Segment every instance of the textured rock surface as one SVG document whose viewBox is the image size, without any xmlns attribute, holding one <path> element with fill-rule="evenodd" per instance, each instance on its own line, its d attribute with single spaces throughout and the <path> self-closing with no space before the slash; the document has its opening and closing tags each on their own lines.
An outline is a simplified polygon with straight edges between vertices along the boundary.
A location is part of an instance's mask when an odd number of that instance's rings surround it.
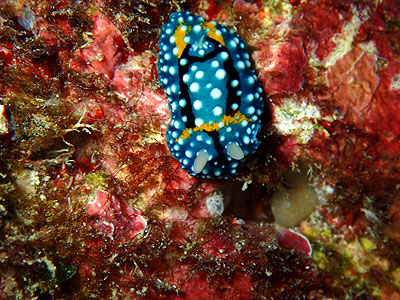
<svg viewBox="0 0 400 300">
<path fill-rule="evenodd" d="M 0 8 L 0 299 L 319 299 L 398 299 L 400 295 L 400 171 L 400 32 L 399 28 L 400 6 L 396 0 L 370 1 L 221 1 L 205 0 L 183 1 L 2 1 Z M 180 9 L 217 21 L 238 33 L 247 43 L 265 93 L 266 107 L 258 150 L 231 180 L 207 180 L 190 177 L 170 154 L 165 142 L 165 132 L 169 119 L 166 96 L 158 83 L 156 68 L 159 30 L 171 13 Z M 319 203 L 305 201 L 301 211 L 308 211 L 292 230 L 279 228 L 270 207 L 282 197 L 298 200 L 312 193 Z M 218 209 L 210 209 L 209 199 L 218 195 Z M 290 186 L 293 181 L 307 186 Z M 313 249 L 310 257 L 309 241 Z"/>
</svg>

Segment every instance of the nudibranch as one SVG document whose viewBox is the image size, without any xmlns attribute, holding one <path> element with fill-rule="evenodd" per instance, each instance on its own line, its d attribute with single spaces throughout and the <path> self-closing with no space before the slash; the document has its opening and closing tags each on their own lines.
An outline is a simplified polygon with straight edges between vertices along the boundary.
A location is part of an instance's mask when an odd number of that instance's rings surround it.
<svg viewBox="0 0 400 300">
<path fill-rule="evenodd" d="M 166 141 L 172 154 L 190 174 L 208 178 L 228 178 L 237 172 L 237 168 L 247 155 L 254 153 L 258 146 L 257 134 L 261 125 L 261 116 L 264 106 L 261 87 L 251 63 L 245 42 L 231 30 L 213 21 L 206 21 L 201 17 L 185 12 L 172 13 L 169 20 L 162 28 L 159 44 L 160 57 L 158 64 L 159 80 L 169 99 L 169 107 L 171 114 L 171 120 L 166 133 Z"/>
</svg>

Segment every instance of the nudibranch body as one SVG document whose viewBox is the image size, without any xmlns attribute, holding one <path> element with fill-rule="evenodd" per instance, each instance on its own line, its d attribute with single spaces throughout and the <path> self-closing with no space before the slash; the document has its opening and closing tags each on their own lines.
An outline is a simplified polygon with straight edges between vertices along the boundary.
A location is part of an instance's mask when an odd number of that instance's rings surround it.
<svg viewBox="0 0 400 300">
<path fill-rule="evenodd" d="M 259 143 L 256 136 L 261 125 L 260 119 L 263 109 L 262 89 L 251 65 L 244 41 L 231 30 L 213 21 L 209 22 L 198 16 L 185 12 L 171 14 L 169 22 L 163 26 L 159 42 L 160 56 L 158 64 L 159 80 L 169 99 L 169 106 L 171 114 L 171 121 L 167 129 L 166 138 L 169 149 L 173 155 L 191 175 L 196 175 L 207 178 L 227 178 L 235 174 L 240 163 L 246 156 L 255 152 Z"/>
</svg>

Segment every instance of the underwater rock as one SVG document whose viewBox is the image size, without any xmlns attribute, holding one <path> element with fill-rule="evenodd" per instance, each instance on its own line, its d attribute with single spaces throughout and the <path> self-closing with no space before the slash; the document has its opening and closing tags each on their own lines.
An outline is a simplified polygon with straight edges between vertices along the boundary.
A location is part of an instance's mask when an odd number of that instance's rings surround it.
<svg viewBox="0 0 400 300">
<path fill-rule="evenodd" d="M 399 77 L 400 30 L 397 26 L 400 10 L 396 0 L 339 2 L 331 0 L 301 1 L 137 1 L 133 2 L 105 0 L 98 2 L 3 1 L 0 5 L 0 91 L 3 110 L 1 117 L 1 138 L 8 141 L 0 146 L 0 253 L 2 264 L 0 298 L 81 299 L 89 297 L 107 299 L 339 299 L 362 297 L 366 299 L 399 299 L 400 200 Z M 229 180 L 197 178 L 188 174 L 171 154 L 165 141 L 169 121 L 168 100 L 158 81 L 157 62 L 160 57 L 157 42 L 161 28 L 174 11 L 188 11 L 237 32 L 246 42 L 262 87 L 265 112 L 257 138 L 260 147 Z M 273 224 L 277 206 L 284 204 L 274 192 L 285 187 L 285 175 L 301 166 L 305 165 L 313 187 L 309 191 L 304 173 L 296 186 L 298 210 L 307 209 L 306 213 L 286 226 L 294 227 L 280 232 Z M 33 14 L 25 13 L 27 23 L 19 24 L 18 14 L 26 5 Z M 304 189 L 318 198 L 319 203 L 302 201 Z"/>
</svg>

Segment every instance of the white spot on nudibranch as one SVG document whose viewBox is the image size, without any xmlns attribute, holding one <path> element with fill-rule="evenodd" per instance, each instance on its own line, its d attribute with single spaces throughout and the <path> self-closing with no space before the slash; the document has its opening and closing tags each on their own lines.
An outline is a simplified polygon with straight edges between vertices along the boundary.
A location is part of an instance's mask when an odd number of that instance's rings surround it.
<svg viewBox="0 0 400 300">
<path fill-rule="evenodd" d="M 183 80 L 186 84 L 189 80 L 189 75 L 188 74 L 184 74 L 183 76 Z"/>
<path fill-rule="evenodd" d="M 172 66 L 169 68 L 169 72 L 171 75 L 175 75 L 176 73 L 176 68 Z"/>
<path fill-rule="evenodd" d="M 216 68 L 219 67 L 219 62 L 217 60 L 213 60 L 215 61 L 212 61 L 211 66 Z"/>
<path fill-rule="evenodd" d="M 222 170 L 217 169 L 215 170 L 214 171 L 214 175 L 216 176 L 220 176 L 222 172 L 220 171 Z"/>
<path fill-rule="evenodd" d="M 177 105 L 176 101 L 175 101 L 171 103 L 171 107 L 173 111 L 176 111 L 177 109 Z"/>
<path fill-rule="evenodd" d="M 186 150 L 185 152 L 185 156 L 189 158 L 192 158 L 193 156 L 193 151 L 191 150 Z"/>
<path fill-rule="evenodd" d="M 200 87 L 198 83 L 196 82 L 195 82 L 191 84 L 190 87 L 190 91 L 194 93 L 199 91 Z"/>
<path fill-rule="evenodd" d="M 193 31 L 197 33 L 201 31 L 202 30 L 202 26 L 198 24 L 197 24 L 193 27 Z"/>
<path fill-rule="evenodd" d="M 241 70 L 243 70 L 245 67 L 245 65 L 243 61 L 238 61 L 237 64 L 237 68 Z"/>
<path fill-rule="evenodd" d="M 199 100 L 195 100 L 193 103 L 193 107 L 196 111 L 197 110 L 201 109 L 202 105 L 202 102 Z"/>
<path fill-rule="evenodd" d="M 216 106 L 213 110 L 213 114 L 216 116 L 220 116 L 223 112 L 222 107 L 218 106 Z"/>
<path fill-rule="evenodd" d="M 177 120 L 174 121 L 174 126 L 176 129 L 180 129 L 181 127 L 181 122 Z"/>
<path fill-rule="evenodd" d="M 198 70 L 195 74 L 195 78 L 198 79 L 202 79 L 204 76 L 204 71 L 199 70 L 199 72 Z"/>
<path fill-rule="evenodd" d="M 195 124 L 198 128 L 199 127 L 204 124 L 204 123 L 203 119 L 199 118 L 196 118 L 195 120 Z"/>
<path fill-rule="evenodd" d="M 227 60 L 229 56 L 227 52 L 223 51 L 225 52 L 222 52 L 221 51 L 220 56 L 223 61 Z"/>
<path fill-rule="evenodd" d="M 239 81 L 235 79 L 236 80 L 232 80 L 231 82 L 231 86 L 233 87 L 237 87 L 239 83 Z"/>
<path fill-rule="evenodd" d="M 255 108 L 252 106 L 251 106 L 247 109 L 247 113 L 251 115 L 255 113 Z"/>
<path fill-rule="evenodd" d="M 222 93 L 220 89 L 216 88 L 215 88 L 211 90 L 210 94 L 213 99 L 219 99 L 222 95 Z"/>
<path fill-rule="evenodd" d="M 218 69 L 215 74 L 216 78 L 220 80 L 223 80 L 226 76 L 226 71 L 223 69 Z"/>
<path fill-rule="evenodd" d="M 170 53 L 166 53 L 164 56 L 165 60 L 170 60 L 172 57 Z"/>
<path fill-rule="evenodd" d="M 186 100 L 185 99 L 181 99 L 179 102 L 179 106 L 183 107 L 182 108 L 186 106 Z"/>
<path fill-rule="evenodd" d="M 252 94 L 248 94 L 250 95 L 246 95 L 248 96 L 246 97 L 249 102 L 253 101 L 254 99 L 254 95 Z"/>
</svg>

